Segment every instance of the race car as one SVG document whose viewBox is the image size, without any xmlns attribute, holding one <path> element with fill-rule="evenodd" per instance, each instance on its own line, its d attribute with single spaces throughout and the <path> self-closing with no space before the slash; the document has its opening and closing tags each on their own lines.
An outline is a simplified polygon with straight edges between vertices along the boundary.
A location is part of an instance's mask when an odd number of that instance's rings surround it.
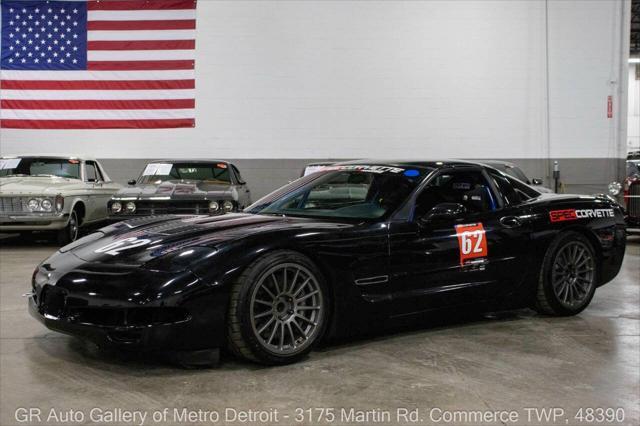
<svg viewBox="0 0 640 426">
<path fill-rule="evenodd" d="M 31 314 L 51 329 L 89 339 L 103 346 L 170 352 L 187 364 L 215 363 L 222 347 L 246 359 L 269 365 L 297 362 L 324 338 L 348 335 L 389 319 L 440 309 L 491 309 L 531 307 L 546 315 L 576 315 L 588 306 L 597 288 L 613 279 L 619 271 L 625 251 L 625 225 L 621 207 L 605 198 L 571 195 L 542 194 L 518 180 L 486 165 L 460 161 L 361 161 L 332 164 L 321 171 L 299 179 L 258 200 L 241 213 L 212 216 L 153 216 L 126 220 L 104 228 L 60 249 L 35 269 L 28 303 Z"/>
</svg>

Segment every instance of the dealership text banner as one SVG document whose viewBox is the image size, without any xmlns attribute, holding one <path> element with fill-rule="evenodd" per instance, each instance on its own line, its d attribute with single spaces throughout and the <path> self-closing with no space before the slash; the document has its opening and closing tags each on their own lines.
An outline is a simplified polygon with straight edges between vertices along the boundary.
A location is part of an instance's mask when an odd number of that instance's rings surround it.
<svg viewBox="0 0 640 426">
<path fill-rule="evenodd" d="M 195 123 L 195 48 L 196 4 L 195 0 L 110 0 L 92 1 L 0 0 L 1 9 L 0 104 L 0 127 L 23 129 L 81 129 L 194 127 Z"/>
</svg>

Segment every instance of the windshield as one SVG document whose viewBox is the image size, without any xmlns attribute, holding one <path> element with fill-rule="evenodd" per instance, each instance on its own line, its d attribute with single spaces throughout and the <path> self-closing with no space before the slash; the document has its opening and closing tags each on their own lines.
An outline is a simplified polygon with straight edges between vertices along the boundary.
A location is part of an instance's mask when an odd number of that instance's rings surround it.
<svg viewBox="0 0 640 426">
<path fill-rule="evenodd" d="M 46 158 L 47 157 L 25 157 L 21 158 L 0 159 L 0 177 L 19 176 L 55 176 L 73 179 L 80 179 L 80 160 L 74 159 Z"/>
<path fill-rule="evenodd" d="M 634 160 L 630 161 L 627 161 L 627 177 L 638 176 L 640 176 L 640 160 Z"/>
<path fill-rule="evenodd" d="M 396 210 L 415 188 L 418 184 L 432 169 L 422 168 L 401 168 L 381 166 L 352 166 L 331 166 L 324 171 L 297 180 L 262 198 L 245 210 L 250 213 L 335 218 L 378 219 Z"/>
<path fill-rule="evenodd" d="M 231 182 L 229 168 L 227 163 L 149 163 L 144 170 L 137 183 L 146 184 L 159 184 L 164 181 L 183 180 L 189 180 L 202 181 L 227 184 Z"/>
</svg>

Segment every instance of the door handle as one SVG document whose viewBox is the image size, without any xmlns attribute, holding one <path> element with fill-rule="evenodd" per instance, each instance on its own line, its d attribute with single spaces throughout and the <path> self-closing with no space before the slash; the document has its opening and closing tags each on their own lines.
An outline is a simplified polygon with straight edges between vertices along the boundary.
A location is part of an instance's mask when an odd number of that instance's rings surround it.
<svg viewBox="0 0 640 426">
<path fill-rule="evenodd" d="M 515 216 L 507 216 L 500 218 L 500 222 L 504 227 L 511 228 L 515 228 L 521 226 L 522 224 L 519 218 Z"/>
</svg>

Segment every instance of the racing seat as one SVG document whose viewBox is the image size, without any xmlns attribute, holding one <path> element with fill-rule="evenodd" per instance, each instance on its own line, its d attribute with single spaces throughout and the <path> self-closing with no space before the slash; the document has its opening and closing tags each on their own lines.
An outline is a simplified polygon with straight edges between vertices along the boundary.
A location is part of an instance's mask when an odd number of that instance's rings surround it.
<svg viewBox="0 0 640 426">
<path fill-rule="evenodd" d="M 481 184 L 477 184 L 474 189 L 471 190 L 464 193 L 461 203 L 466 207 L 469 212 L 473 212 L 492 211 L 496 209 L 496 204 L 490 189 L 486 186 Z"/>
</svg>

